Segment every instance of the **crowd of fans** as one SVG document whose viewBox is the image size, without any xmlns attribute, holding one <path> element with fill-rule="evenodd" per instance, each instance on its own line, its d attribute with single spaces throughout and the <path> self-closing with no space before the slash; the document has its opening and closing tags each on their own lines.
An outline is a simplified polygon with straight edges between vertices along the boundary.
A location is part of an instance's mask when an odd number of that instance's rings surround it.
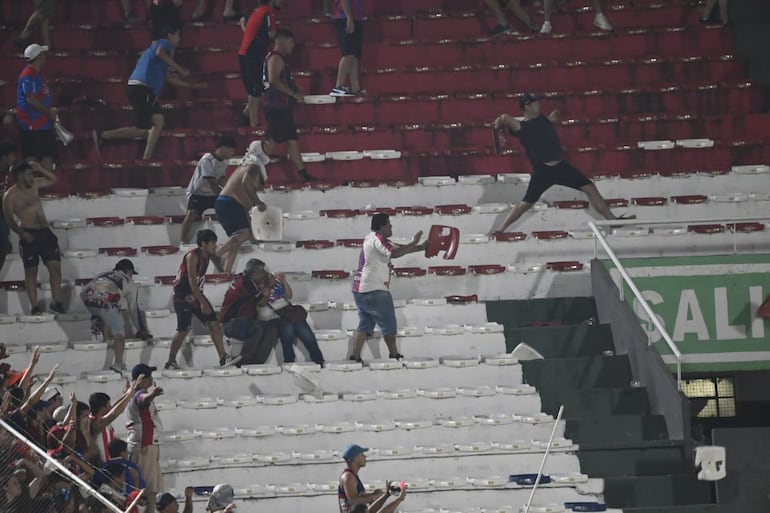
<svg viewBox="0 0 770 513">
<path fill-rule="evenodd" d="M 264 0 L 246 17 L 236 13 L 233 0 L 223 1 L 223 20 L 238 21 L 244 37 L 237 53 L 246 99 L 242 115 L 251 127 L 259 126 L 261 113 L 266 121 L 265 141 L 254 141 L 232 176 L 224 178 L 228 161 L 237 151 L 235 139 L 225 135 L 198 161 L 188 188 L 188 210 L 182 229 L 182 243 L 188 242 L 192 227 L 212 207 L 229 238 L 219 247 L 213 230 L 203 229 L 196 233 L 196 247 L 183 256 L 172 296 L 178 324 L 164 369 L 179 370 L 177 355 L 195 317 L 208 327 L 221 366 L 265 363 L 279 340 L 285 363 L 295 362 L 294 343 L 300 340 L 314 363 L 326 363 L 304 309 L 291 303 L 293 291 L 284 272 L 270 273 L 264 261 L 250 258 L 228 288 L 220 313 L 202 291 L 209 263 L 229 274 L 234 272 L 238 247 L 253 238 L 248 212 L 255 207 L 263 212 L 267 206 L 256 193 L 267 179 L 266 166 L 277 144 L 288 144 L 289 158 L 302 181 L 315 179 L 303 167 L 293 109 L 304 101 L 285 59 L 294 49 L 294 35 L 275 21 L 282 0 Z M 58 365 L 33 389 L 32 377 L 41 355 L 36 347 L 27 368 L 18 372 L 0 363 L 0 417 L 29 440 L 122 509 L 136 502 L 148 512 L 177 513 L 177 499 L 164 491 L 155 429 L 157 412 L 152 402 L 164 392 L 151 378 L 156 367 L 141 363 L 133 367 L 123 395 L 114 401 L 101 391 L 91 394 L 87 403 L 70 394 L 67 401 L 53 383 Z M 20 235 L 31 314 L 41 313 L 36 294 L 37 266 L 40 259 L 49 269 L 52 285 L 52 312 L 63 313 L 58 245 L 40 208 L 21 206 L 21 199 L 40 203 L 38 189 L 53 184 L 58 115 L 43 74 L 50 45 L 49 25 L 54 13 L 54 0 L 35 0 L 36 9 L 16 41 L 27 63 L 18 80 L 17 115 L 23 163 L 14 166 L 15 185 L 8 190 L 5 175 L 2 184 L 4 221 L 0 225 L 0 268 L 11 249 L 9 228 Z M 151 159 L 166 123 L 158 101 L 166 83 L 203 90 L 208 84 L 190 79 L 191 71 L 174 60 L 174 54 L 182 39 L 181 0 L 144 0 L 153 40 L 141 55 L 127 81 L 127 98 L 134 112 L 134 125 L 93 134 L 97 151 L 116 139 L 146 138 L 143 159 Z M 398 246 L 389 241 L 393 229 L 387 214 L 376 214 L 362 246 L 352 292 L 360 316 L 350 360 L 360 361 L 364 340 L 380 327 L 391 358 L 403 358 L 395 344 L 396 319 L 389 288 L 391 259 L 426 249 L 419 231 L 408 245 Z M 4 429 L 0 429 L 0 469 L 13 469 L 0 491 L 0 510 L 10 512 L 101 513 L 103 504 L 79 490 L 72 481 Z M 93 319 L 93 332 L 113 341 L 115 358 L 110 368 L 122 374 L 129 372 L 124 353 L 127 324 L 134 325 L 136 337 L 151 340 L 132 277 L 137 273 L 131 260 L 123 259 L 84 286 L 80 297 Z M 360 77 L 364 27 L 363 0 L 337 0 L 328 12 L 333 19 L 341 53 L 333 96 L 350 97 L 367 94 Z M 344 452 L 348 466 L 340 480 L 340 509 L 345 513 L 360 511 L 360 504 L 388 513 L 404 500 L 405 488 L 365 494 L 357 472 L 366 464 L 365 448 L 353 445 Z M 492 36 L 513 32 L 504 14 L 508 9 L 532 32 L 550 33 L 554 0 L 544 0 L 544 23 L 537 26 L 518 0 L 483 0 L 497 21 Z M 225 484 L 213 488 L 206 510 L 229 513 L 234 507 L 232 487 Z M 0 141 L 0 168 L 4 171 L 14 164 L 16 147 Z M 211 19 L 215 1 L 198 0 L 192 21 Z M 128 440 L 117 439 L 111 424 L 125 412 L 128 419 Z M 602 30 L 612 30 L 598 0 L 590 0 L 595 13 L 594 24 Z M 501 116 L 494 126 L 523 134 L 521 122 Z M 243 342 L 240 356 L 226 354 L 224 336 Z M 131 0 L 121 0 L 127 22 L 139 22 Z M 614 217 L 591 188 L 587 193 L 607 217 Z M 186 488 L 184 513 L 191 513 L 193 488 Z M 497 231 L 504 229 L 527 209 L 513 211 Z M 708 0 L 701 17 L 708 20 L 718 0 Z M 719 0 L 720 19 L 727 24 L 727 0 Z M 561 166 L 561 154 L 554 149 L 545 160 Z M 526 112 L 539 100 L 524 96 L 521 108 Z M 40 27 L 42 44 L 30 43 L 35 27 Z M 383 508 L 392 492 L 399 498 Z M 568 186 L 589 187 L 591 182 L 579 182 Z M 0 361 L 8 356 L 0 343 Z M 524 122 L 541 119 L 539 111 Z"/>
</svg>

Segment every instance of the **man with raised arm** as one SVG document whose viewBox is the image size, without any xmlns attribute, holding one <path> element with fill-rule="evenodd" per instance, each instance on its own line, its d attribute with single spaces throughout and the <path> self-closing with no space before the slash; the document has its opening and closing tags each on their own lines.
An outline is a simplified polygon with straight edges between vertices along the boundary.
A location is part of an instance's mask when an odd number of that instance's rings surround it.
<svg viewBox="0 0 770 513">
<path fill-rule="evenodd" d="M 519 105 L 525 115 L 522 121 L 507 114 L 502 114 L 494 121 L 494 127 L 499 131 L 496 137 L 502 137 L 502 133 L 506 131 L 511 135 L 518 138 L 524 148 L 533 168 L 531 179 L 523 199 L 513 207 L 502 223 L 494 227 L 490 233 L 492 235 L 503 232 L 535 204 L 542 195 L 553 185 L 560 185 L 584 192 L 593 207 L 606 219 L 619 219 L 611 211 L 606 201 L 592 181 L 568 162 L 554 126 L 558 119 L 559 113 L 555 109 L 547 117 L 541 113 L 539 98 L 532 93 L 525 93 L 519 99 Z M 632 219 L 636 216 L 620 217 L 624 219 Z"/>
<path fill-rule="evenodd" d="M 372 334 L 376 325 L 380 327 L 389 352 L 389 358 L 400 359 L 404 357 L 398 352 L 396 344 L 397 323 L 393 301 L 390 291 L 391 259 L 398 258 L 407 254 L 425 250 L 426 242 L 420 243 L 422 231 L 417 232 L 409 244 L 399 246 L 388 240 L 392 235 L 392 227 L 388 214 L 378 213 L 371 218 L 371 231 L 365 238 L 359 257 L 358 269 L 354 277 L 352 290 L 355 302 L 358 309 L 359 323 L 354 335 L 353 350 L 350 360 L 361 361 L 361 351 L 366 338 Z"/>
<path fill-rule="evenodd" d="M 40 315 L 42 311 L 38 304 L 37 291 L 37 275 L 39 262 L 41 259 L 49 271 L 52 300 L 48 309 L 55 313 L 66 313 L 62 302 L 61 281 L 61 257 L 57 238 L 50 228 L 42 207 L 39 190 L 57 183 L 57 178 L 55 174 L 34 161 L 17 163 L 13 169 L 15 184 L 3 195 L 3 210 L 5 219 L 9 226 L 20 238 L 20 252 L 25 272 L 25 286 L 31 309 L 31 315 Z M 43 176 L 35 176 L 36 172 Z"/>
</svg>

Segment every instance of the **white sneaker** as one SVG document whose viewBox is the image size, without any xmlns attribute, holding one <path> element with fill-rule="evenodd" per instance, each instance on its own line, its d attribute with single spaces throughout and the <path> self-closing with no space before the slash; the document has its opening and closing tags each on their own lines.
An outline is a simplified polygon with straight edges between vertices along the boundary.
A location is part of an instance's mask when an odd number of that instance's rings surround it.
<svg viewBox="0 0 770 513">
<path fill-rule="evenodd" d="M 552 26 L 550 21 L 545 21 L 542 26 L 540 30 L 541 35 L 542 34 L 550 34 L 552 29 Z"/>
<path fill-rule="evenodd" d="M 594 25 L 603 30 L 608 31 L 614 30 L 613 28 L 603 13 L 600 13 L 595 16 L 594 21 Z"/>
</svg>

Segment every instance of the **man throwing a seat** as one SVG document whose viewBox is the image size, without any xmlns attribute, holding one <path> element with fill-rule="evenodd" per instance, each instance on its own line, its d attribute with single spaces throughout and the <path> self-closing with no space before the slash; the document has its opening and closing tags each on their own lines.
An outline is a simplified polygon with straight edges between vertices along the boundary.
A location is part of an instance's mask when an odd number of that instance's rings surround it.
<svg viewBox="0 0 770 513">
<path fill-rule="evenodd" d="M 566 161 L 566 157 L 553 123 L 558 120 L 558 111 L 554 111 L 547 117 L 542 114 L 539 98 L 530 92 L 519 97 L 519 104 L 524 113 L 524 117 L 521 121 L 508 114 L 502 114 L 494 121 L 494 126 L 498 131 L 497 137 L 502 137 L 502 132 L 506 131 L 519 139 L 533 167 L 531 179 L 523 200 L 513 207 L 502 223 L 493 228 L 489 234 L 493 235 L 503 232 L 535 204 L 545 191 L 554 185 L 560 185 L 581 191 L 587 195 L 592 206 L 606 219 L 618 219 L 611 211 L 607 203 L 594 184 L 581 172 Z M 635 217 L 628 216 L 623 218 L 630 219 Z"/>
<path fill-rule="evenodd" d="M 392 296 L 389 290 L 391 270 L 391 260 L 408 254 L 425 250 L 426 242 L 420 243 L 422 231 L 417 232 L 411 243 L 401 246 L 394 245 L 389 239 L 392 234 L 392 228 L 388 214 L 378 213 L 372 217 L 370 233 L 365 237 L 359 258 L 358 268 L 354 278 L 352 291 L 359 315 L 359 324 L 354 335 L 354 347 L 350 360 L 361 361 L 361 351 L 366 338 L 373 333 L 375 325 L 380 327 L 391 358 L 399 359 L 404 357 L 398 352 L 396 344 L 397 323 Z"/>
</svg>

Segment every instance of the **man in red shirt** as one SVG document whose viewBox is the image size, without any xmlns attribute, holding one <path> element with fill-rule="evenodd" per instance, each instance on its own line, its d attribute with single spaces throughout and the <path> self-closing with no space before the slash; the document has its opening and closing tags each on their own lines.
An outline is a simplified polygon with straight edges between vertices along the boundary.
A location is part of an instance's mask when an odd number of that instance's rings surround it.
<svg viewBox="0 0 770 513">
<path fill-rule="evenodd" d="M 242 274 L 236 276 L 225 295 L 221 313 L 221 318 L 225 335 L 243 342 L 239 365 L 252 364 L 262 364 L 266 362 L 278 338 L 278 331 L 275 324 L 258 320 L 257 307 L 266 305 L 270 295 L 262 289 L 262 285 L 267 275 L 264 262 L 258 259 L 251 259 L 247 262 Z"/>
<path fill-rule="evenodd" d="M 260 6 L 253 11 L 247 20 L 244 16 L 240 21 L 240 25 L 244 33 L 238 55 L 241 77 L 248 96 L 248 102 L 244 113 L 249 119 L 249 125 L 255 128 L 258 124 L 259 102 L 264 88 L 262 82 L 262 71 L 265 56 L 269 49 L 270 41 L 275 37 L 276 27 L 276 8 L 281 0 L 260 0 Z"/>
</svg>

